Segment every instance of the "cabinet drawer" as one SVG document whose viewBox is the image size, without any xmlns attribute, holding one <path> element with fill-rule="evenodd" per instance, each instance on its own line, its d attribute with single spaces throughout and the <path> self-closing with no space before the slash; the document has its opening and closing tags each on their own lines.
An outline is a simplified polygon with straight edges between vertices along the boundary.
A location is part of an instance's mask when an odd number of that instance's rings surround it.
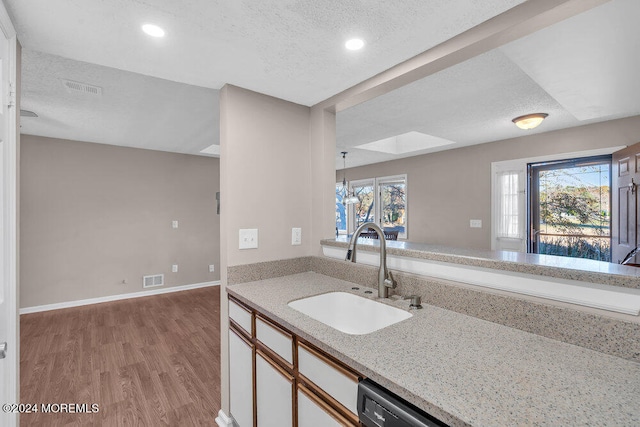
<svg viewBox="0 0 640 427">
<path fill-rule="evenodd" d="M 287 362 L 292 368 L 293 364 L 293 339 L 292 335 L 286 332 L 267 320 L 259 316 L 256 316 L 255 327 L 256 338 L 263 344 Z"/>
<path fill-rule="evenodd" d="M 252 314 L 249 310 L 237 303 L 233 300 L 229 298 L 228 303 L 229 318 L 231 319 L 238 325 L 250 336 L 252 336 Z"/>
<path fill-rule="evenodd" d="M 357 416 L 357 398 L 358 376 L 352 373 L 303 343 L 299 343 L 298 348 L 298 373 L 322 390 L 346 408 L 348 411 Z"/>
<path fill-rule="evenodd" d="M 297 394 L 298 408 L 298 427 L 331 427 L 358 426 L 349 421 L 326 403 L 316 396 L 303 385 L 299 385 Z"/>
</svg>

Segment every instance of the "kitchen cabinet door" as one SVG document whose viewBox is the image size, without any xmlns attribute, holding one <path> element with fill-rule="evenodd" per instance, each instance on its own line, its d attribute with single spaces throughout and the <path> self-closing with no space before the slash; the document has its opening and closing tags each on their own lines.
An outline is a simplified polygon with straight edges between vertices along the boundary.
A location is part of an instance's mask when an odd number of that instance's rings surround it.
<svg viewBox="0 0 640 427">
<path fill-rule="evenodd" d="M 260 427 L 280 427 L 293 426 L 294 414 L 293 407 L 294 391 L 294 378 L 274 362 L 265 354 L 258 349 L 256 352 L 256 397 L 257 425 Z"/>
<path fill-rule="evenodd" d="M 254 427 L 254 422 L 253 370 L 254 360 L 254 349 L 252 344 L 244 337 L 230 329 L 229 332 L 229 349 L 230 399 L 230 412 L 239 427 Z"/>
</svg>

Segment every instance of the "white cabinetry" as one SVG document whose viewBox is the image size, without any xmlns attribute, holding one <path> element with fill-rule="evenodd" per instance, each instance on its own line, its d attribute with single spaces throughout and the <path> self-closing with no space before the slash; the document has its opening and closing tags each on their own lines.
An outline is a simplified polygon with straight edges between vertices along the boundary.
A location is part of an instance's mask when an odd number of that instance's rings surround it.
<svg viewBox="0 0 640 427">
<path fill-rule="evenodd" d="M 230 382 L 230 410 L 231 414 L 235 419 L 239 427 L 253 427 L 253 356 L 254 352 L 252 343 L 230 328 L 229 333 L 229 369 L 231 381 Z"/>
<path fill-rule="evenodd" d="M 298 427 L 338 427 L 352 425 L 349 421 L 338 413 L 335 409 L 331 407 L 316 396 L 303 385 L 299 385 L 297 394 L 298 402 Z"/>
<path fill-rule="evenodd" d="M 256 339 L 267 347 L 283 359 L 289 367 L 293 368 L 293 353 L 294 349 L 293 342 L 293 336 L 287 333 L 277 326 L 260 316 L 256 316 L 255 326 L 256 332 Z"/>
<path fill-rule="evenodd" d="M 357 416 L 357 404 L 358 376 L 350 372 L 338 365 L 326 356 L 306 345 L 300 343 L 298 347 L 298 367 L 300 375 L 306 383 L 310 383 L 314 385 L 325 392 L 352 413 Z"/>
<path fill-rule="evenodd" d="M 251 311 L 237 303 L 232 300 L 229 300 L 229 306 L 228 304 L 229 314 L 229 318 L 242 328 L 243 332 L 250 336 L 252 335 L 252 315 Z"/>
<path fill-rule="evenodd" d="M 230 329 L 229 334 L 230 412 L 239 427 L 312 427 L 359 426 L 356 412 L 357 386 L 359 375 L 320 350 L 305 342 L 266 316 L 250 308 L 243 303 L 230 297 L 229 302 Z"/>
<path fill-rule="evenodd" d="M 274 362 L 266 355 L 260 351 L 257 351 L 256 360 L 256 389 L 257 425 L 260 427 L 284 427 L 293 425 L 294 414 L 293 410 L 294 390 L 294 378 Z"/>
</svg>

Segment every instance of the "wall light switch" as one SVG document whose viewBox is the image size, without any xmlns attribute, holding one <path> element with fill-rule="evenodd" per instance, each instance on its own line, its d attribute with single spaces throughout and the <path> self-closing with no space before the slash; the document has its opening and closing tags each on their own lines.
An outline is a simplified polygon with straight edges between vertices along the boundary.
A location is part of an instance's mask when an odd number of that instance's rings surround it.
<svg viewBox="0 0 640 427">
<path fill-rule="evenodd" d="M 239 229 L 239 249 L 249 249 L 258 248 L 258 229 Z"/>
<path fill-rule="evenodd" d="M 291 244 L 294 245 L 301 245 L 301 228 L 292 228 L 292 239 Z"/>
<path fill-rule="evenodd" d="M 482 220 L 476 219 L 471 219 L 470 222 L 470 228 L 482 228 Z"/>
<path fill-rule="evenodd" d="M 172 271 L 173 273 L 177 273 L 178 271 L 178 266 L 179 265 L 176 264 L 172 265 Z"/>
<path fill-rule="evenodd" d="M 178 222 L 177 220 L 173 220 L 172 223 L 172 227 L 173 229 L 177 229 L 178 227 Z"/>
</svg>

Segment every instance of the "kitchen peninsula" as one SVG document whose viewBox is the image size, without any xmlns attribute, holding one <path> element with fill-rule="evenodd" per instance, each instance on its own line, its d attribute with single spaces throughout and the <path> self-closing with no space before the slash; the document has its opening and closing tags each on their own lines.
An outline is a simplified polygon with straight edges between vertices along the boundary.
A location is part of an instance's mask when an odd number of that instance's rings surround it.
<svg viewBox="0 0 640 427">
<path fill-rule="evenodd" d="M 525 425 L 597 425 L 634 426 L 640 423 L 640 363 L 634 362 L 429 305 L 427 300 L 423 310 L 414 310 L 411 318 L 366 335 L 348 335 L 310 318 L 287 306 L 290 301 L 333 291 L 351 292 L 363 296 L 365 288 L 353 290 L 353 283 L 311 272 L 270 279 L 232 285 L 226 289 L 231 296 L 376 382 L 450 425 L 502 426 Z M 408 301 L 389 299 L 385 303 L 408 309 Z"/>
</svg>

